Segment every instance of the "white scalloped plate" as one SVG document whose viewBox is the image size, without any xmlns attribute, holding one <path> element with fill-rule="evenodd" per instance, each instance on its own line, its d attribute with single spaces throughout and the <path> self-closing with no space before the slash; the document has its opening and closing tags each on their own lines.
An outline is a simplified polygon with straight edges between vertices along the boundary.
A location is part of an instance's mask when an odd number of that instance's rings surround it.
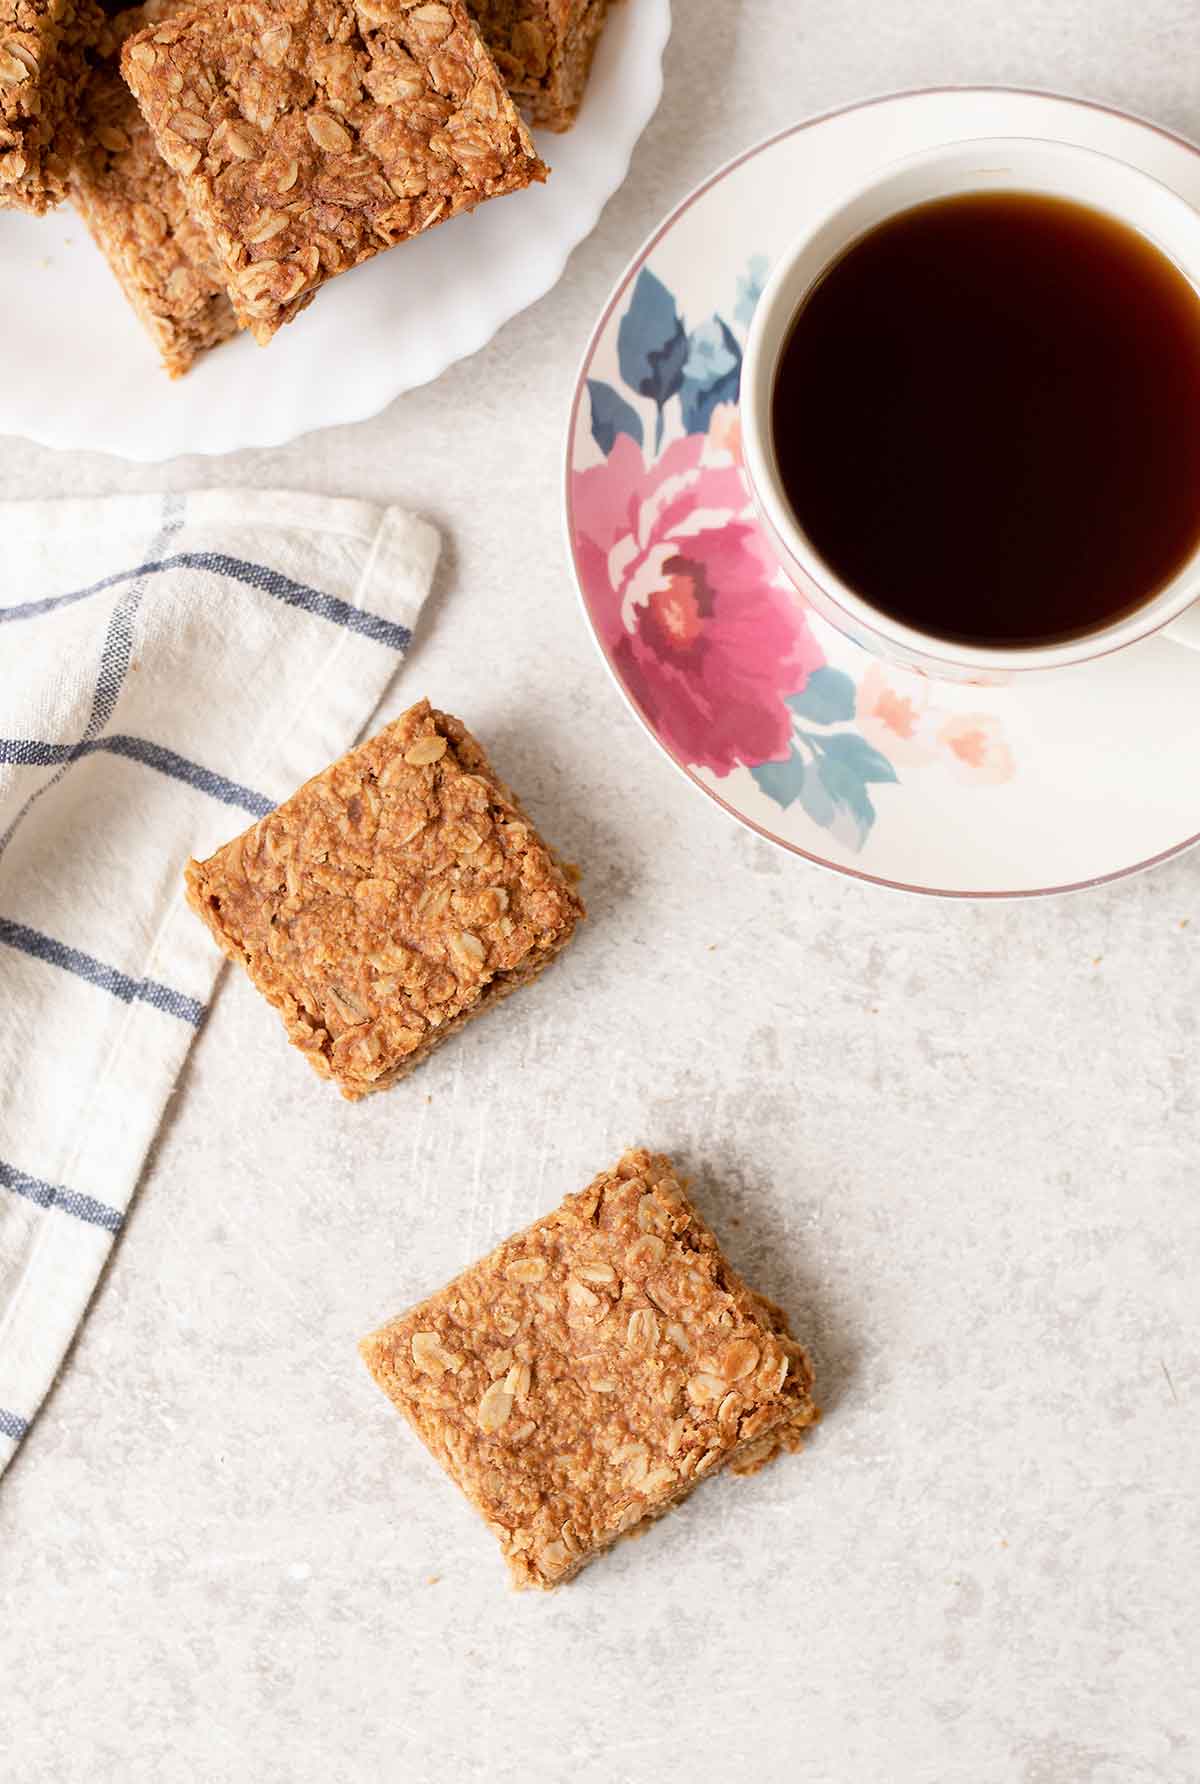
<svg viewBox="0 0 1200 1784">
<path fill-rule="evenodd" d="M 661 98 L 663 53 L 670 29 L 670 0 L 635 0 L 615 7 L 605 28 L 579 121 L 568 135 L 539 135 L 539 151 L 554 170 L 548 184 L 494 201 L 338 279 L 264 351 L 244 337 L 209 355 L 184 380 L 170 381 L 79 219 L 67 208 L 42 219 L 0 214 L 0 429 L 51 447 L 101 450 L 148 463 L 191 451 L 209 454 L 280 445 L 314 429 L 368 419 L 401 393 L 438 377 L 451 364 L 481 349 L 505 322 L 549 292 L 628 171 L 632 151 Z"/>
</svg>

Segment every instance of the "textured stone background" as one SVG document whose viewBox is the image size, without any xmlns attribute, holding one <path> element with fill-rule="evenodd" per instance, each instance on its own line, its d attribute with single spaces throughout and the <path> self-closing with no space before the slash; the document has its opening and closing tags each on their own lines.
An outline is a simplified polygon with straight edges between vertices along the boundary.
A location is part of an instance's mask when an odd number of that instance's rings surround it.
<svg viewBox="0 0 1200 1784">
<path fill-rule="evenodd" d="M 316 1085 L 241 981 L 228 982 L 193 1057 L 125 1236 L 64 1380 L 0 1489 L 0 1769 L 6 1784 L 602 1783 L 746 1776 L 781 1784 L 1192 1784 L 1200 1775 L 1196 1482 L 1200 1476 L 1196 1041 L 1197 859 L 1074 901 L 981 907 L 914 902 L 818 874 L 737 830 L 651 752 L 595 664 L 561 560 L 557 488 L 564 409 L 579 351 L 611 281 L 658 216 L 715 163 L 794 117 L 886 88 L 943 81 L 1010 81 L 1085 92 L 1200 136 L 1195 0 L 742 0 L 677 0 L 666 100 L 623 189 L 555 292 L 477 357 L 367 425 L 314 436 L 282 451 L 148 468 L 0 443 L 0 477 L 9 495 L 250 481 L 408 501 L 439 520 L 449 541 L 436 600 L 390 709 L 425 691 L 470 718 L 558 843 L 586 865 L 592 923 L 550 979 L 471 1032 L 390 1097 L 352 1109 Z M 556 1598 L 510 1597 L 490 1537 L 417 1448 L 358 1366 L 353 1341 L 640 1138 L 684 1154 L 736 1259 L 787 1305 L 816 1353 L 827 1417 L 803 1458 L 747 1483 L 713 1482 L 682 1512 Z"/>
</svg>

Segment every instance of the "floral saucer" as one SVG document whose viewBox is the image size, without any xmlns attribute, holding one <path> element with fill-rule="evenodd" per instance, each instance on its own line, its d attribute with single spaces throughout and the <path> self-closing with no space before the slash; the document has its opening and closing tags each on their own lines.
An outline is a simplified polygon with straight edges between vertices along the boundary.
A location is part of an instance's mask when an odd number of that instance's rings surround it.
<svg viewBox="0 0 1200 1784">
<path fill-rule="evenodd" d="M 585 353 L 567 432 L 566 515 L 568 542 L 586 615 L 604 659 L 638 718 L 683 774 L 739 821 L 795 853 L 842 873 L 915 892 L 964 897 L 1019 897 L 1083 888 L 1156 864 L 1200 839 L 1200 657 L 1160 636 L 1098 661 L 989 689 L 935 681 L 879 662 L 805 606 L 776 565 L 750 505 L 741 459 L 737 401 L 745 334 L 771 263 L 815 212 L 881 164 L 950 140 L 1011 135 L 1042 136 L 1095 148 L 1138 165 L 1200 206 L 1200 152 L 1192 144 L 1124 115 L 1075 100 L 1003 89 L 958 89 L 897 95 L 804 123 L 748 151 L 688 197 L 640 251 L 609 302 Z"/>
</svg>

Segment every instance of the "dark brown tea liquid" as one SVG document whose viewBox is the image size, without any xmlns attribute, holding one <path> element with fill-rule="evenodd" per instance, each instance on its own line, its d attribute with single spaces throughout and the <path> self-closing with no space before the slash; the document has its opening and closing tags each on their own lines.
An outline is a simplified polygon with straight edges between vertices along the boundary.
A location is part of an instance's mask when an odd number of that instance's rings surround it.
<svg viewBox="0 0 1200 1784">
<path fill-rule="evenodd" d="M 959 642 L 1012 648 L 1084 635 L 1141 605 L 1169 581 L 1200 543 L 1200 300 L 1184 276 L 1154 247 L 1125 225 L 1080 204 L 1033 195 L 989 191 L 927 203 L 891 219 L 853 245 L 823 277 L 799 312 L 781 356 L 773 398 L 773 436 L 781 477 L 798 520 L 816 550 L 850 588 L 896 619 Z"/>
</svg>

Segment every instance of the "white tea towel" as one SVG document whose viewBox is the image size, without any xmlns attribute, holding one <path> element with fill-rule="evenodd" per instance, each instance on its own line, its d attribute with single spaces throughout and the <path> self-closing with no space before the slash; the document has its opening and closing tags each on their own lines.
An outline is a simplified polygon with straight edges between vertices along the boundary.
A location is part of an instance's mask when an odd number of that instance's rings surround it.
<svg viewBox="0 0 1200 1784">
<path fill-rule="evenodd" d="M 204 1017 L 222 959 L 182 900 L 185 857 L 208 854 L 350 746 L 369 720 L 406 649 L 435 565 L 439 540 L 430 525 L 400 510 L 287 493 L 224 492 L 0 505 L 0 1472 L 28 1428 L 74 1335 L 123 1219 L 171 1088 Z"/>
</svg>

